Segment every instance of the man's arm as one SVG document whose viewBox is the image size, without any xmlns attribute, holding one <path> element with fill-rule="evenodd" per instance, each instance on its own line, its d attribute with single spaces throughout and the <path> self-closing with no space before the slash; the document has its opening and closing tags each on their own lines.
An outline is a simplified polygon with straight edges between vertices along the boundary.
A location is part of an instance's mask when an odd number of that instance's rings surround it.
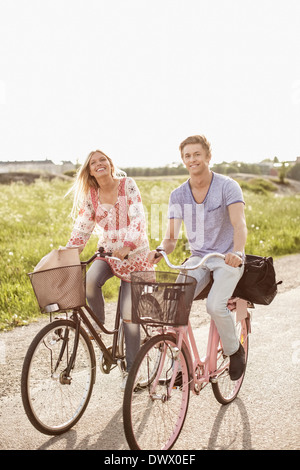
<svg viewBox="0 0 300 470">
<path fill-rule="evenodd" d="M 247 229 L 243 203 L 235 203 L 228 206 L 230 220 L 234 230 L 234 247 L 233 252 L 244 252 L 247 236 Z M 241 262 L 241 258 L 237 255 L 233 253 L 228 253 L 225 258 L 225 262 L 231 266 L 235 267 L 239 266 Z"/>
</svg>

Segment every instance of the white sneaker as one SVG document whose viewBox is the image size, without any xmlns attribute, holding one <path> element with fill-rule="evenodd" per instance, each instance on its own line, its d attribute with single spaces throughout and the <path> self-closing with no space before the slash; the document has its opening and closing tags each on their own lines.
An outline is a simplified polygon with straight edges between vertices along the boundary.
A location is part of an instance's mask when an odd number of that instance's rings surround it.
<svg viewBox="0 0 300 470">
<path fill-rule="evenodd" d="M 122 383 L 120 387 L 121 391 L 124 392 L 125 390 L 126 385 L 128 376 L 128 372 L 124 372 L 123 377 Z"/>
</svg>

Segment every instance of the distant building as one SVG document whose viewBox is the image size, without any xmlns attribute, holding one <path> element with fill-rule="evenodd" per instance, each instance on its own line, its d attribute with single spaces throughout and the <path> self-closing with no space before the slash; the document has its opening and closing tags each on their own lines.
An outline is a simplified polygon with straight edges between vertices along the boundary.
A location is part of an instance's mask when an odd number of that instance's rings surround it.
<svg viewBox="0 0 300 470">
<path fill-rule="evenodd" d="M 267 175 L 277 176 L 277 171 L 274 167 L 274 165 L 273 161 L 269 160 L 266 160 L 259 163 L 258 164 L 262 174 Z"/>
<path fill-rule="evenodd" d="M 284 163 L 285 168 L 286 167 L 291 167 L 297 163 L 300 163 L 300 157 L 297 157 L 295 161 L 274 162 L 271 160 L 265 160 L 259 163 L 258 164 L 262 174 L 272 176 L 278 176 L 279 171 Z"/>
<path fill-rule="evenodd" d="M 17 161 L 7 162 L 0 162 L 0 173 L 21 172 L 36 172 L 56 174 L 62 174 L 67 171 L 72 170 L 76 168 L 72 162 L 68 161 L 64 161 L 58 165 L 54 163 L 50 160 L 46 159 L 46 160 Z"/>
</svg>

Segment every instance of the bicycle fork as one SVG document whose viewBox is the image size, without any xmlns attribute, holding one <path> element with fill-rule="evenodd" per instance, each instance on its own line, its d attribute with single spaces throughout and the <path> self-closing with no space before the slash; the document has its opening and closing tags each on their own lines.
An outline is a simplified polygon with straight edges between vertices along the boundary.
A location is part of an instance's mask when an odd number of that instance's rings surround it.
<svg viewBox="0 0 300 470">
<path fill-rule="evenodd" d="M 180 331 L 176 342 L 176 346 L 172 346 L 165 341 L 164 340 L 163 344 L 160 361 L 155 380 L 154 381 L 151 386 L 150 393 L 151 398 L 153 401 L 158 400 L 164 402 L 171 398 L 173 388 L 177 388 L 174 385 L 177 375 L 179 371 L 179 359 L 182 345 L 183 337 L 183 333 L 184 332 Z M 166 393 L 157 394 L 155 392 L 159 383 L 161 379 L 162 373 L 163 368 L 168 355 L 171 360 L 171 364 L 168 370 L 172 370 L 172 374 L 170 380 L 166 379 Z"/>
<path fill-rule="evenodd" d="M 68 360 L 67 367 L 56 377 L 55 373 L 58 369 L 66 350 L 67 350 L 67 355 L 69 355 L 69 340 L 70 342 L 69 333 L 69 328 L 67 327 L 64 332 L 64 336 L 62 337 L 60 332 L 59 334 L 62 341 L 62 345 L 57 359 L 56 364 L 52 372 L 52 377 L 54 378 L 58 378 L 60 383 L 63 385 L 70 385 L 72 380 L 71 375 L 71 370 L 73 369 L 77 352 L 79 342 L 80 328 L 80 321 L 77 316 L 73 315 L 76 326 L 74 341 L 72 351 L 70 355 L 70 359 Z M 57 329 L 60 330 L 60 328 Z"/>
</svg>

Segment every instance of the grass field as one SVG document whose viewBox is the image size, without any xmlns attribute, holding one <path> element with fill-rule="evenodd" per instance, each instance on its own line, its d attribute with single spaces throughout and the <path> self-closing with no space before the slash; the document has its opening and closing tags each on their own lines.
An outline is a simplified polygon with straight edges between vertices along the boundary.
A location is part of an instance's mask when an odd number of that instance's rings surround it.
<svg viewBox="0 0 300 470">
<path fill-rule="evenodd" d="M 0 271 L 1 275 L 0 306 L 0 330 L 7 330 L 19 325 L 23 325 L 40 315 L 39 309 L 27 275 L 44 255 L 53 249 L 67 243 L 73 223 L 69 216 L 72 200 L 64 197 L 69 187 L 69 183 L 59 180 L 48 181 L 38 180 L 33 184 L 27 186 L 17 182 L 10 185 L 1 185 L 0 200 L 1 229 L 0 233 L 1 247 Z M 263 187 L 263 183 L 256 182 L 253 187 L 248 183 L 244 190 L 248 231 L 247 253 L 277 256 L 300 252 L 300 195 L 290 196 L 279 196 L 269 188 Z M 159 180 L 149 179 L 138 179 L 137 183 L 140 189 L 147 217 L 150 246 L 152 250 L 159 244 L 164 234 L 166 221 L 165 216 L 170 192 L 187 178 L 174 177 Z M 183 233 L 172 256 L 172 262 L 179 263 L 189 255 L 186 245 L 187 241 Z M 119 283 L 115 277 L 104 286 L 104 295 L 107 300 L 115 300 Z M 81 257 L 86 260 L 96 249 L 97 238 L 92 236 Z M 167 269 L 162 261 L 160 269 Z"/>
</svg>

